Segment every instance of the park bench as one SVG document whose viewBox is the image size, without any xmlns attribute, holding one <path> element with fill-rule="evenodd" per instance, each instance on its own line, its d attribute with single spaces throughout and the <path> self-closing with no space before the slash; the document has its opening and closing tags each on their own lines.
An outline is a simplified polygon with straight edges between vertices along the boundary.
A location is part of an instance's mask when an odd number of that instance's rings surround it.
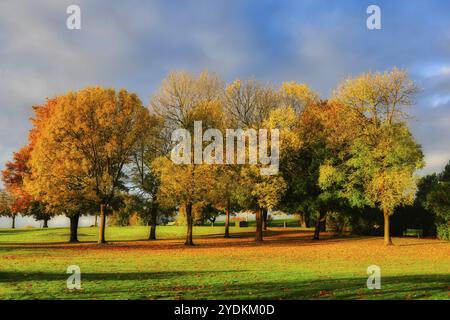
<svg viewBox="0 0 450 320">
<path fill-rule="evenodd" d="M 423 230 L 421 229 L 406 229 L 406 230 L 403 234 L 403 236 L 417 236 L 419 239 L 423 234 Z"/>
</svg>

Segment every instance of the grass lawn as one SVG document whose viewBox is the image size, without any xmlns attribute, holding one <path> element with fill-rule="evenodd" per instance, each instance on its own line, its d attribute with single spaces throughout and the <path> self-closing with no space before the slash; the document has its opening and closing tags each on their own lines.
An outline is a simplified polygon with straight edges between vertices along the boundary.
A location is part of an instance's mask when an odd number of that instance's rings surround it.
<svg viewBox="0 0 450 320">
<path fill-rule="evenodd" d="M 106 234 L 109 244 L 101 246 L 95 244 L 97 228 L 80 228 L 79 233 L 80 244 L 65 244 L 69 232 L 67 228 L 0 230 L 0 299 L 450 299 L 450 243 L 433 239 L 394 238 L 395 247 L 384 247 L 382 238 L 370 237 L 357 237 L 335 238 L 328 235 L 319 241 L 311 241 L 312 231 L 303 229 L 272 227 L 265 234 L 265 240 L 261 245 L 253 242 L 253 227 L 236 229 L 232 228 L 232 239 L 223 239 L 223 226 L 207 227 L 194 227 L 196 247 L 185 247 L 183 243 L 184 227 L 166 226 L 157 228 L 157 236 L 162 240 L 146 241 L 148 227 L 108 227 Z M 69 265 L 77 265 L 81 268 L 82 290 L 72 291 L 66 289 L 66 270 Z M 367 275 L 366 271 L 369 265 L 381 266 L 381 290 L 369 290 L 366 286 Z"/>
</svg>

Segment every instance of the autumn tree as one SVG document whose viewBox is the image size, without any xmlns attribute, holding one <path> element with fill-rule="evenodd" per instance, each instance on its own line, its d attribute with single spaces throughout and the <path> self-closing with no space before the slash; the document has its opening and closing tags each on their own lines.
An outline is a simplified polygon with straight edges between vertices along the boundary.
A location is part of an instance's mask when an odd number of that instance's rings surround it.
<svg viewBox="0 0 450 320">
<path fill-rule="evenodd" d="M 358 132 L 357 136 L 352 140 L 347 151 L 349 156 L 337 166 L 330 164 L 323 168 L 322 172 L 324 176 L 322 180 L 328 182 L 324 184 L 328 187 L 338 181 L 342 188 L 342 194 L 353 204 L 364 204 L 377 207 L 383 212 L 385 240 L 386 245 L 392 245 L 389 230 L 389 217 L 397 206 L 413 203 L 416 187 L 416 179 L 413 173 L 423 166 L 423 156 L 420 145 L 416 143 L 405 122 L 408 115 L 407 108 L 413 104 L 413 96 L 418 90 L 405 71 L 395 69 L 384 73 L 369 73 L 344 81 L 335 92 L 332 101 L 347 107 L 355 114 L 359 121 L 357 125 L 348 129 Z"/>
<path fill-rule="evenodd" d="M 278 94 L 272 87 L 262 84 L 255 80 L 241 80 L 237 79 L 227 86 L 224 97 L 225 97 L 225 108 L 227 115 L 230 119 L 229 123 L 235 128 L 239 128 L 246 129 L 250 128 L 257 129 L 261 128 L 262 124 L 268 117 L 271 111 L 275 109 L 279 106 L 280 102 Z"/>
<path fill-rule="evenodd" d="M 13 212 L 12 208 L 14 201 L 13 197 L 9 193 L 4 190 L 0 190 L 0 216 L 8 217 L 12 218 L 12 223 L 11 228 L 15 230 L 15 221 L 17 213 Z"/>
<path fill-rule="evenodd" d="M 18 152 L 14 152 L 12 161 L 7 162 L 3 171 L 2 169 L 2 180 L 6 190 L 10 195 L 11 198 L 10 215 L 13 219 L 13 223 L 15 221 L 15 217 L 19 214 L 26 215 L 30 207 L 32 200 L 32 196 L 24 189 L 23 182 L 25 176 L 29 175 L 30 171 L 28 164 L 31 149 L 30 145 L 22 148 Z"/>
<path fill-rule="evenodd" d="M 28 144 L 20 149 L 18 152 L 14 153 L 13 160 L 7 163 L 2 173 L 2 179 L 6 187 L 14 197 L 14 202 L 12 207 L 13 213 L 18 214 L 19 212 L 23 215 L 31 215 L 37 220 L 44 220 L 43 226 L 47 227 L 48 220 L 55 214 L 51 210 L 47 210 L 45 204 L 33 196 L 27 189 L 25 183 L 31 174 L 31 166 L 30 164 L 31 154 L 42 129 L 45 125 L 57 102 L 57 98 L 48 99 L 44 105 L 32 106 L 35 114 L 31 121 L 33 126 L 28 135 Z"/>
<path fill-rule="evenodd" d="M 308 226 L 310 221 L 313 220 L 315 229 L 313 239 L 319 241 L 319 234 L 325 227 L 326 218 L 328 213 L 337 207 L 338 201 L 328 190 L 321 189 L 319 184 L 320 168 L 330 158 L 334 157 L 334 150 L 328 145 L 327 140 L 330 133 L 327 129 L 326 121 L 329 117 L 332 109 L 327 101 L 314 101 L 305 105 L 301 113 L 297 115 L 293 108 L 282 108 L 272 113 L 268 123 L 272 126 L 280 127 L 281 145 L 281 172 L 287 184 L 288 188 L 281 201 L 281 208 L 288 212 L 300 215 L 303 226 Z"/>
<path fill-rule="evenodd" d="M 106 211 L 113 202 L 119 189 L 123 184 L 123 169 L 131 160 L 131 156 L 137 142 L 143 133 L 143 125 L 148 119 L 148 113 L 136 95 L 123 90 L 104 89 L 100 87 L 90 87 L 76 92 L 71 92 L 58 99 L 57 106 L 47 121 L 45 128 L 37 141 L 31 157 L 32 168 L 31 189 L 37 195 L 44 193 L 48 203 L 57 206 L 62 204 L 70 210 L 78 211 L 88 203 L 96 203 L 100 208 L 99 243 L 105 243 Z"/>
<path fill-rule="evenodd" d="M 277 91 L 272 87 L 261 83 L 253 79 L 247 80 L 243 80 L 237 79 L 226 87 L 224 98 L 224 107 L 228 120 L 228 124 L 232 127 L 245 130 L 246 163 L 249 163 L 250 149 L 255 147 L 259 142 L 259 149 L 262 146 L 258 136 L 254 139 L 251 133 L 264 128 L 264 123 L 268 118 L 271 112 L 280 106 L 280 97 Z M 265 177 L 259 173 L 261 166 L 253 164 L 241 166 L 240 179 L 240 184 L 246 185 L 247 188 L 240 188 L 242 192 L 240 196 L 239 203 L 248 205 L 248 208 L 255 212 L 256 220 L 256 228 L 255 241 L 262 241 L 263 235 L 263 230 L 267 225 L 267 211 L 279 200 L 273 201 L 268 199 L 272 197 L 271 193 L 279 192 L 283 194 L 284 184 L 279 176 L 273 177 Z M 265 147 L 270 147 L 270 144 Z"/>
<path fill-rule="evenodd" d="M 46 155 L 49 149 L 45 143 L 45 138 L 48 131 L 49 120 L 59 105 L 60 101 L 60 97 L 55 97 L 47 100 L 45 104 L 32 107 L 34 111 L 34 117 L 30 119 L 33 126 L 28 135 L 29 143 L 28 145 L 30 154 L 27 164 L 29 168 L 28 174 L 24 176 L 24 189 L 34 198 L 28 211 L 34 215 L 54 215 L 65 214 L 70 220 L 70 235 L 69 242 L 78 242 L 77 234 L 78 222 L 81 211 L 76 209 L 82 198 L 80 195 L 74 196 L 64 192 L 65 188 L 64 180 L 60 180 L 58 176 L 50 173 L 53 166 L 54 159 Z M 41 139 L 43 136 L 44 142 Z"/>
<path fill-rule="evenodd" d="M 272 112 L 266 122 L 266 126 L 279 129 L 281 150 L 280 155 L 280 170 L 287 185 L 287 189 L 280 202 L 280 208 L 287 212 L 300 215 L 302 226 L 308 226 L 310 218 L 316 220 L 314 239 L 318 239 L 321 226 L 324 225 L 324 219 L 327 212 L 327 208 L 323 193 L 318 186 L 319 168 L 328 155 L 328 150 L 325 143 L 326 135 L 324 131 L 323 119 L 327 109 L 327 102 L 321 102 L 318 96 L 306 85 L 293 82 L 287 82 L 282 85 L 280 92 L 281 106 Z"/>
<path fill-rule="evenodd" d="M 213 183 L 214 176 L 209 165 L 178 164 L 173 163 L 168 157 L 161 157 L 154 160 L 152 170 L 156 172 L 160 181 L 160 186 L 158 190 L 158 200 L 161 204 L 169 207 L 173 207 L 177 206 L 184 209 L 186 214 L 187 229 L 185 245 L 193 245 L 193 219 L 192 215 L 193 205 L 204 200 L 206 195 L 209 191 L 210 187 Z"/>
<path fill-rule="evenodd" d="M 289 82 L 285 82 L 282 84 L 278 94 L 280 101 L 280 108 L 290 108 L 296 113 L 294 114 L 300 115 L 304 111 L 307 106 L 320 102 L 320 96 L 316 93 L 310 88 L 305 84 L 291 81 Z"/>
<path fill-rule="evenodd" d="M 139 204 L 139 215 L 150 225 L 149 240 L 156 240 L 156 227 L 159 215 L 165 211 L 160 205 L 157 198 L 160 182 L 158 176 L 152 171 L 152 164 L 153 160 L 166 154 L 166 140 L 162 134 L 164 133 L 161 119 L 155 116 L 151 116 L 145 125 L 144 129 L 144 133 L 137 143 L 132 155 L 133 160 L 130 174 L 132 189 L 136 196 L 136 200 Z"/>
<path fill-rule="evenodd" d="M 194 155 L 194 149 L 189 141 L 191 136 L 198 135 L 202 136 L 207 129 L 222 128 L 223 114 L 222 98 L 223 94 L 223 82 L 215 75 L 205 71 L 197 76 L 184 72 L 171 73 L 163 81 L 159 90 L 152 98 L 150 107 L 151 111 L 161 119 L 163 124 L 163 132 L 162 136 L 166 138 L 167 151 L 173 150 L 175 143 L 182 144 L 187 143 L 180 153 L 189 160 L 185 163 L 176 164 L 164 157 L 158 159 L 153 166 L 157 173 L 160 183 L 157 198 L 168 206 L 174 205 L 185 208 L 187 227 L 186 245 L 192 245 L 192 230 L 193 224 L 192 209 L 193 205 L 206 199 L 209 190 L 208 185 L 212 185 L 212 168 L 208 165 L 199 165 L 193 158 L 198 157 L 203 160 L 203 154 L 202 149 Z M 182 141 L 172 140 L 172 134 L 176 130 L 186 130 L 187 136 Z M 196 123 L 201 125 L 195 128 Z"/>
<path fill-rule="evenodd" d="M 220 101 L 223 94 L 223 81 L 216 75 L 205 71 L 196 76 L 186 72 L 172 72 L 163 80 L 160 88 L 152 97 L 150 105 L 150 110 L 159 117 L 164 120 L 164 125 L 168 132 L 166 138 L 170 141 L 172 131 L 176 129 L 186 129 L 193 128 L 194 121 L 206 120 L 198 117 L 205 116 L 211 119 L 216 119 L 217 113 L 213 114 L 213 110 L 209 108 L 208 113 L 196 112 L 192 110 L 195 108 L 200 111 L 199 106 L 202 105 L 208 107 L 208 103 Z M 170 148 L 166 151 L 170 152 Z"/>
<path fill-rule="evenodd" d="M 256 224 L 255 241 L 259 242 L 263 240 L 263 210 L 273 209 L 277 206 L 286 188 L 286 184 L 282 176 L 278 175 L 262 175 L 260 171 L 260 167 L 255 165 L 251 165 L 242 167 L 239 188 L 239 198 L 241 206 L 255 212 L 256 216 Z"/>
<path fill-rule="evenodd" d="M 239 208 L 238 196 L 240 180 L 240 168 L 235 165 L 221 165 L 223 166 L 216 167 L 214 173 L 215 177 L 212 187 L 209 191 L 209 198 L 215 208 L 225 212 L 225 225 L 224 238 L 230 238 L 230 231 L 229 233 L 231 214 L 232 210 L 237 210 Z"/>
</svg>

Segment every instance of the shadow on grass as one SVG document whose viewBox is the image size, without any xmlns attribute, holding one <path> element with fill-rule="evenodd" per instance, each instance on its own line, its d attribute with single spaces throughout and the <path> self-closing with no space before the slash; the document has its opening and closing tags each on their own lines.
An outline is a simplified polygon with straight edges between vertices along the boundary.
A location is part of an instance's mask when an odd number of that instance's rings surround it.
<svg viewBox="0 0 450 320">
<path fill-rule="evenodd" d="M 272 282 L 252 283 L 239 286 L 225 287 L 221 289 L 229 295 L 233 292 L 250 293 L 258 298 L 267 299 L 378 299 L 424 299 L 434 297 L 444 298 L 448 298 L 450 275 L 433 274 L 433 275 L 393 276 L 384 276 L 381 280 L 381 290 L 369 290 L 366 285 L 367 278 L 363 277 L 319 279 L 306 281 L 288 281 Z"/>
<path fill-rule="evenodd" d="M 279 280 L 255 282 L 251 280 L 251 272 L 248 277 L 244 277 L 248 270 L 215 270 L 211 271 L 183 271 L 161 272 L 123 273 L 82 273 L 82 281 L 85 288 L 82 293 L 107 298 L 121 297 L 126 299 L 127 295 L 132 297 L 149 296 L 159 296 L 165 299 L 183 298 L 200 299 L 345 299 L 448 299 L 450 275 L 446 274 L 395 276 L 385 276 L 381 278 L 381 290 L 369 290 L 366 286 L 366 277 L 321 278 L 304 280 Z M 64 284 L 68 275 L 64 273 L 34 272 L 30 273 L 20 272 L 0 272 L 0 283 L 15 284 L 25 282 L 35 281 L 44 283 L 48 281 L 60 281 Z M 222 274 L 231 274 L 227 276 L 237 279 L 232 283 L 211 280 L 211 275 L 216 275 L 219 280 Z M 103 287 L 100 281 L 116 281 L 114 290 L 108 291 L 106 283 Z M 194 285 L 192 279 L 196 279 Z M 91 281 L 92 286 L 88 286 Z"/>
<path fill-rule="evenodd" d="M 122 281 L 145 280 L 157 280 L 175 278 L 187 276 L 201 276 L 206 274 L 217 273 L 217 274 L 234 272 L 227 270 L 222 271 L 177 271 L 169 272 L 165 271 L 159 272 L 145 272 L 125 273 L 121 272 L 113 273 L 82 273 L 83 281 L 102 281 L 107 280 Z M 0 283 L 15 283 L 25 281 L 57 281 L 61 280 L 65 281 L 69 275 L 64 272 L 59 273 L 43 272 L 20 272 L 10 271 L 8 272 L 0 272 Z"/>
<path fill-rule="evenodd" d="M 9 235 L 13 233 L 15 234 L 19 233 L 23 233 L 28 232 L 26 233 L 35 232 L 41 232 L 50 230 L 48 229 L 35 229 L 19 228 L 17 229 L 0 229 L 0 235 L 4 234 L 8 234 Z"/>
</svg>

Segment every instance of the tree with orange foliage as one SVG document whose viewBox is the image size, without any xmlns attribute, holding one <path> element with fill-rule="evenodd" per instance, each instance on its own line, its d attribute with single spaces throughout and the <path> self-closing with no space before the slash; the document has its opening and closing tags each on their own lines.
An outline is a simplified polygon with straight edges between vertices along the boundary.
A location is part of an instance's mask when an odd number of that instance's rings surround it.
<svg viewBox="0 0 450 320">
<path fill-rule="evenodd" d="M 43 228 L 48 227 L 48 221 L 52 216 L 51 212 L 44 209 L 44 205 L 32 196 L 26 189 L 24 184 L 26 179 L 30 176 L 31 170 L 29 162 L 35 143 L 39 136 L 40 131 L 49 117 L 56 103 L 56 98 L 48 100 L 44 105 L 36 106 L 32 106 L 36 116 L 31 119 L 33 126 L 29 133 L 29 143 L 13 154 L 13 160 L 6 163 L 5 168 L 2 172 L 2 180 L 5 186 L 6 191 L 10 193 L 13 200 L 11 208 L 12 214 L 32 215 L 38 220 L 44 220 Z"/>
<path fill-rule="evenodd" d="M 42 130 L 39 130 L 32 153 L 30 162 L 32 170 L 31 177 L 28 182 L 30 192 L 37 197 L 42 197 L 51 206 L 58 207 L 62 205 L 67 212 L 79 213 L 91 207 L 90 204 L 95 203 L 100 209 L 99 243 L 105 243 L 106 214 L 112 204 L 116 199 L 118 190 L 123 184 L 123 168 L 130 163 L 133 150 L 144 132 L 144 125 L 148 120 L 148 110 L 144 108 L 137 95 L 129 93 L 125 90 L 117 92 L 112 89 L 106 89 L 99 87 L 89 87 L 77 92 L 71 92 L 57 99 L 56 107 L 52 111 Z"/>
<path fill-rule="evenodd" d="M 1 173 L 3 177 L 1 177 L 5 187 L 5 191 L 9 194 L 11 199 L 10 208 L 10 215 L 13 220 L 13 228 L 15 228 L 15 219 L 18 214 L 26 215 L 32 200 L 32 196 L 23 189 L 23 180 L 25 175 L 29 174 L 28 162 L 30 155 L 30 147 L 26 146 L 13 154 L 13 160 L 6 163 L 5 168 Z"/>
</svg>

